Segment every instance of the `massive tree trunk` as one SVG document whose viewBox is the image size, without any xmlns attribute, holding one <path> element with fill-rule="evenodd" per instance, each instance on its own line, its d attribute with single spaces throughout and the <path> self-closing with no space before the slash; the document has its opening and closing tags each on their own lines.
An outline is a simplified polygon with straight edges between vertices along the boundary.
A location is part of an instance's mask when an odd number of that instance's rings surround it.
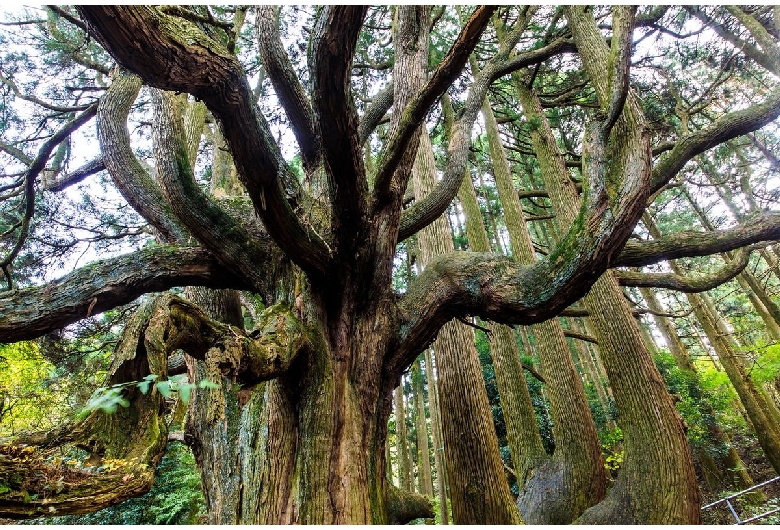
<svg viewBox="0 0 780 530">
<path fill-rule="evenodd" d="M 389 107 L 387 96 L 377 96 L 379 110 L 358 115 L 354 99 L 355 56 L 376 44 L 364 31 L 367 7 L 327 5 L 311 12 L 305 84 L 287 52 L 270 8 L 258 9 L 258 54 L 286 117 L 267 121 L 235 48 L 245 9 L 215 14 L 171 6 L 80 6 L 81 20 L 69 14 L 65 19 L 104 47 L 119 66 L 100 100 L 46 139 L 30 164 L 21 150 L 3 141 L 3 156 L 17 157 L 24 169 L 10 186 L 24 198 L 24 216 L 10 215 L 12 248 L 0 263 L 11 288 L 18 275 L 9 270 L 25 243 L 36 209 L 36 181 L 57 144 L 96 113 L 102 161 L 122 195 L 164 243 L 92 264 L 43 285 L 1 292 L 0 341 L 27 340 L 157 291 L 194 285 L 248 290 L 266 305 L 252 331 L 243 330 L 238 319 L 210 312 L 169 294 L 160 297 L 133 345 L 168 354 L 180 349 L 203 362 L 204 375 L 223 387 L 199 393 L 190 433 L 201 464 L 223 480 L 208 494 L 214 522 L 385 523 L 430 513 L 428 504 L 388 486 L 384 459 L 392 393 L 402 374 L 441 331 L 442 340 L 436 344 L 444 435 L 456 521 L 510 523 L 521 520 L 505 481 L 470 328 L 451 321 L 474 316 L 516 326 L 552 319 L 583 294 L 607 268 L 643 253 L 622 251 L 650 193 L 666 182 L 692 157 L 711 145 L 759 127 L 780 113 L 778 91 L 760 105 L 732 113 L 697 133 L 681 137 L 654 177 L 649 171 L 651 154 L 638 104 L 627 90 L 632 11 L 614 9 L 611 58 L 591 11 L 566 8 L 576 47 L 567 36 L 510 56 L 523 42 L 538 42 L 536 23 L 523 33 L 532 8 L 497 18 L 519 21 L 473 79 L 460 75 L 496 8 L 476 7 L 429 78 L 426 74 L 431 10 L 398 6 L 393 51 L 392 120 L 386 133 L 364 144 Z M 579 53 L 602 107 L 585 138 L 584 202 L 576 224 L 567 212 L 559 224 L 573 227 L 549 257 L 526 264 L 500 254 L 454 252 L 446 226 L 434 226 L 425 270 L 399 293 L 392 290 L 396 246 L 441 217 L 456 194 L 467 166 L 473 122 L 492 82 L 514 70 L 530 67 L 536 75 L 540 62 L 570 51 Z M 698 512 L 681 431 L 637 333 L 625 322 L 603 357 L 623 418 L 628 450 L 623 480 L 592 519 L 608 522 L 696 522 Z M 193 140 L 187 145 L 177 91 L 203 102 L 218 124 L 242 187 L 242 196 L 223 201 L 205 192 L 193 169 Z M 443 178 L 406 209 L 403 203 L 425 118 L 441 95 L 460 80 L 470 84 L 447 147 Z M 129 112 L 143 82 L 157 111 L 153 119 L 154 176 L 135 158 L 127 128 Z M 590 312 L 631 320 L 614 284 L 606 284 Z M 768 214 L 738 230 L 742 242 L 778 236 L 778 216 Z M 274 126 L 291 128 L 297 142 L 303 175 L 285 160 Z M 156 408 L 145 423 L 157 448 L 162 430 Z M 682 249 L 693 254 L 723 241 L 714 235 Z M 140 362 L 132 377 L 166 373 Z M 429 146 L 423 150 L 427 175 L 435 175 Z M 364 156 L 373 156 L 377 138 L 382 146 L 368 174 Z M 542 169 L 563 183 L 568 174 Z M 603 344 L 607 323 L 596 324 Z M 17 494 L 17 502 L 40 501 Z"/>
</svg>

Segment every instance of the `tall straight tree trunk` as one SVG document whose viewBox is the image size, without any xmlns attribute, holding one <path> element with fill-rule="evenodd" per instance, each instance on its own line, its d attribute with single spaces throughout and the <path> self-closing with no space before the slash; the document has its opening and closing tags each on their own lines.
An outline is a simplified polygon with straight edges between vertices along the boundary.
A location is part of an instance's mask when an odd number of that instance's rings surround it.
<svg viewBox="0 0 780 530">
<path fill-rule="evenodd" d="M 488 399 L 481 373 L 481 367 L 475 345 L 474 329 L 459 322 L 449 322 L 441 330 L 433 346 L 436 357 L 439 376 L 440 403 L 444 441 L 447 448 L 447 475 L 450 487 L 454 523 L 459 524 L 517 524 L 521 520 L 505 478 Z M 413 171 L 413 182 L 416 197 L 424 197 L 435 185 L 435 164 L 431 145 L 427 134 L 423 131 Z M 447 222 L 441 217 L 420 233 L 420 245 L 423 264 L 427 264 L 436 255 L 454 251 L 454 246 Z"/>
<path fill-rule="evenodd" d="M 599 402 L 606 417 L 606 426 L 610 429 L 614 429 L 616 425 L 611 413 L 610 398 L 605 389 L 605 382 L 600 370 L 596 364 L 598 361 L 594 358 L 593 353 L 594 348 L 592 344 L 573 339 L 574 345 L 578 353 L 584 372 L 593 385 Z M 585 333 L 585 326 L 580 319 L 570 319 L 569 321 L 573 330 L 581 333 Z"/>
<path fill-rule="evenodd" d="M 534 469 L 547 458 L 539 431 L 531 398 L 525 379 L 514 332 L 509 326 L 497 324 L 491 326 L 492 332 L 489 336 L 490 348 L 501 405 L 506 424 L 508 445 L 519 488 L 522 488 Z M 469 246 L 473 252 L 486 252 L 490 250 L 489 243 L 470 175 L 465 175 L 458 193 L 466 214 L 466 229 Z"/>
<path fill-rule="evenodd" d="M 419 357 L 412 366 L 412 382 L 416 412 L 416 424 L 418 455 L 418 473 L 419 493 L 431 497 L 433 496 L 433 489 L 430 459 L 430 452 L 424 400 L 423 379 Z"/>
<path fill-rule="evenodd" d="M 447 500 L 447 489 L 445 455 L 445 450 L 442 439 L 440 420 L 440 412 L 438 396 L 438 385 L 434 373 L 433 361 L 430 349 L 426 349 L 424 353 L 425 360 L 427 384 L 429 395 L 429 407 L 431 422 L 431 428 L 434 456 L 434 463 L 436 471 L 436 485 L 442 522 L 445 525 L 449 524 L 449 510 Z"/>
<path fill-rule="evenodd" d="M 412 487 L 411 474 L 411 463 L 409 457 L 408 439 L 406 425 L 403 385 L 402 383 L 394 390 L 394 400 L 396 427 L 396 441 L 399 483 L 399 488 L 406 491 L 411 491 Z"/>
<path fill-rule="evenodd" d="M 571 357 L 567 342 L 557 317 L 529 327 L 537 340 L 537 346 L 542 370 L 548 382 L 546 386 L 553 418 L 553 432 L 556 444 L 554 456 L 535 469 L 532 477 L 524 486 L 518 500 L 518 505 L 525 520 L 531 524 L 567 524 L 573 521 L 587 508 L 597 503 L 604 497 L 606 480 L 599 441 L 582 384 Z M 503 150 L 496 120 L 487 98 L 482 107 L 495 178 L 515 259 L 523 264 L 536 262 L 534 249 L 513 184 L 506 156 Z"/>
<path fill-rule="evenodd" d="M 576 522 L 584 524 L 595 523 L 696 523 L 700 521 L 698 488 L 693 463 L 681 421 L 646 346 L 614 275 L 608 270 L 594 285 L 583 301 L 593 325 L 604 365 L 619 413 L 618 423 L 624 432 L 625 458 L 618 479 L 604 501 L 586 511 Z M 523 83 L 517 82 L 517 88 L 526 116 L 536 124 L 531 133 L 531 140 L 537 153 L 542 175 L 561 229 L 569 227 L 577 217 L 580 199 L 573 185 L 538 97 Z M 588 51 L 582 56 L 588 58 L 589 71 L 596 71 L 608 52 L 590 14 L 576 9 L 569 9 L 565 12 L 576 37 Z M 635 141 L 634 149 L 644 149 L 642 143 L 636 139 L 642 120 L 637 104 L 629 98 L 623 110 L 624 121 L 618 121 L 611 135 L 622 135 L 621 142 Z M 605 80 L 593 78 L 593 82 L 602 92 L 606 85 Z"/>
</svg>

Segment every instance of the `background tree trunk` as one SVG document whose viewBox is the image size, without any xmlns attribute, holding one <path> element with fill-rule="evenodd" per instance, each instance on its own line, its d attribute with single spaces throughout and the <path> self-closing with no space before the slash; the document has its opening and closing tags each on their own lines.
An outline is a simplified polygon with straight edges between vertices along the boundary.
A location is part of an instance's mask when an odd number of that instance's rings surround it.
<svg viewBox="0 0 780 530">
<path fill-rule="evenodd" d="M 433 346 L 437 361 L 444 441 L 447 448 L 447 474 L 452 502 L 453 517 L 456 524 L 516 524 L 521 520 L 505 479 L 490 408 L 482 377 L 473 329 L 459 322 L 449 322 L 441 330 Z M 420 233 L 421 262 L 426 265 L 434 256 L 455 250 L 446 219 L 440 218 Z M 434 186 L 435 165 L 429 138 L 425 132 L 420 137 L 420 145 L 413 172 L 415 197 L 424 197 Z"/>
</svg>

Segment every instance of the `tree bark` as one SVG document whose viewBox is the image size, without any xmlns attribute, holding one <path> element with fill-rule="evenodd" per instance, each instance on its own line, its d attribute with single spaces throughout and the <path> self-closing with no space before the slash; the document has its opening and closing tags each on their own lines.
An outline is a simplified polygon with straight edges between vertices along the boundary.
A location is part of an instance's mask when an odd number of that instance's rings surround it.
<svg viewBox="0 0 780 530">
<path fill-rule="evenodd" d="M 396 445 L 398 466 L 399 486 L 401 490 L 408 491 L 412 491 L 411 468 L 411 463 L 409 458 L 408 439 L 406 425 L 403 385 L 402 384 L 395 388 L 394 399 L 394 404 L 396 427 Z"/>
<path fill-rule="evenodd" d="M 549 398 L 554 427 L 555 451 L 551 459 L 545 459 L 544 463 L 537 461 L 531 469 L 521 470 L 532 473 L 527 482 L 524 476 L 518 474 L 518 483 L 522 490 L 517 502 L 525 521 L 531 524 L 567 524 L 573 521 L 585 510 L 603 499 L 606 483 L 599 441 L 582 384 L 572 360 L 564 333 L 557 318 L 530 326 L 536 340 L 542 370 L 548 383 L 545 388 Z M 489 102 L 486 98 L 482 109 L 499 197 L 502 204 L 514 257 L 520 263 L 532 263 L 536 261 L 534 249 L 512 181 L 506 157 L 502 147 L 497 123 Z M 494 355 L 497 380 L 500 372 L 511 368 L 495 361 L 498 355 Z M 508 376 L 517 378 L 523 372 L 516 368 Z M 508 430 L 511 418 L 505 415 Z M 513 349 L 513 359 L 518 359 L 518 353 Z"/>
<path fill-rule="evenodd" d="M 498 451 L 498 444 L 476 349 L 473 329 L 458 322 L 450 322 L 443 327 L 433 347 L 437 360 L 444 441 L 447 451 L 447 468 L 454 522 L 458 524 L 514 524 L 521 521 L 503 474 L 503 467 Z M 429 263 L 433 256 L 455 250 L 445 218 L 440 218 L 420 233 L 420 245 L 423 264 Z M 435 168 L 432 149 L 427 134 L 421 134 L 417 159 L 413 168 L 415 195 L 422 196 L 433 187 Z"/>
<path fill-rule="evenodd" d="M 419 359 L 413 364 L 411 374 L 416 412 L 416 427 L 418 458 L 418 490 L 420 494 L 433 498 L 433 489 L 430 459 L 430 453 L 423 390 L 423 376 L 421 370 Z"/>
<path fill-rule="evenodd" d="M 448 490 L 446 476 L 446 462 L 445 451 L 440 421 L 440 412 L 438 394 L 438 383 L 434 375 L 434 369 L 432 355 L 429 349 L 424 351 L 425 359 L 427 384 L 429 391 L 429 409 L 431 413 L 431 426 L 437 483 L 437 490 L 442 521 L 442 524 L 447 525 L 449 524 Z"/>
<path fill-rule="evenodd" d="M 490 347 L 501 404 L 507 430 L 507 439 L 514 468 L 519 486 L 521 489 L 534 470 L 547 456 L 541 439 L 531 398 L 523 373 L 523 369 L 513 329 L 506 325 L 495 324 L 489 337 Z M 466 214 L 466 229 L 469 246 L 475 252 L 489 252 L 489 243 L 471 179 L 468 175 L 462 182 L 459 194 Z"/>
<path fill-rule="evenodd" d="M 667 392 L 614 277 L 608 271 L 597 281 L 583 300 L 596 333 L 602 358 L 620 415 L 618 421 L 625 436 L 625 459 L 617 481 L 604 501 L 586 511 L 576 522 L 581 523 L 697 523 L 700 519 L 698 490 L 692 460 L 681 421 Z M 523 108 L 539 124 L 531 134 L 547 190 L 561 228 L 569 226 L 576 218 L 580 201 L 537 97 L 521 83 L 516 83 Z M 591 79 L 602 102 L 608 98 L 606 73 L 608 51 L 590 14 L 568 7 L 566 14 Z M 636 101 L 630 93 L 606 148 L 612 153 L 607 171 L 622 171 L 629 166 L 638 171 L 637 165 L 622 165 L 617 160 L 622 157 L 631 157 L 648 148 L 641 139 L 643 118 Z"/>
</svg>

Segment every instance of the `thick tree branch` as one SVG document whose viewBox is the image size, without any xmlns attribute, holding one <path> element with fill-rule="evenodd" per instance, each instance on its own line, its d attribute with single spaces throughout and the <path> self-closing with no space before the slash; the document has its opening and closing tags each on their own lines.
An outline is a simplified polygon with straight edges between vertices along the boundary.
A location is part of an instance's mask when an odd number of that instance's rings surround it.
<svg viewBox="0 0 780 530">
<path fill-rule="evenodd" d="M 435 102 L 460 74 L 483 31 L 487 25 L 496 6 L 481 6 L 476 9 L 464 26 L 455 42 L 427 83 L 405 108 L 397 130 L 381 154 L 375 181 L 374 197 L 378 200 L 376 210 L 381 208 L 390 189 L 392 178 L 417 128 Z"/>
<path fill-rule="evenodd" d="M 93 263 L 46 285 L 17 290 L 0 294 L 0 305 L 3 309 L 0 319 L 0 342 L 12 342 L 32 339 L 85 318 L 89 314 L 95 314 L 130 302 L 145 293 L 162 291 L 176 286 L 199 285 L 217 288 L 232 288 L 245 289 L 250 287 L 225 270 L 212 255 L 202 249 L 155 246 L 134 253 Z"/>
<path fill-rule="evenodd" d="M 204 101 L 211 112 L 219 121 L 241 180 L 270 235 L 288 256 L 306 272 L 319 277 L 327 268 L 330 258 L 326 244 L 312 229 L 305 227 L 293 211 L 287 198 L 297 194 L 297 180 L 285 162 L 267 124 L 254 103 L 254 96 L 241 66 L 235 57 L 190 22 L 169 16 L 154 8 L 142 6 L 80 6 L 80 13 L 87 20 L 94 35 L 121 65 L 139 75 L 145 82 L 160 89 L 187 92 Z"/>
<path fill-rule="evenodd" d="M 556 315 L 587 292 L 595 280 L 610 266 L 614 256 L 624 245 L 644 210 L 651 174 L 651 150 L 642 114 L 636 99 L 629 96 L 608 144 L 597 127 L 589 127 L 585 141 L 583 159 L 589 162 L 583 170 L 588 179 L 580 213 L 557 212 L 570 220 L 570 229 L 547 258 L 530 265 L 524 266 L 507 257 L 489 254 L 453 252 L 434 259 L 413 283 L 399 305 L 402 324 L 397 352 L 391 355 L 387 363 L 389 369 L 408 363 L 433 340 L 443 324 L 456 316 L 473 315 L 507 324 L 527 324 L 539 322 Z M 606 61 L 608 50 L 591 15 L 579 17 L 575 9 L 569 9 L 567 15 L 584 63 L 601 99 L 608 99 Z"/>
<path fill-rule="evenodd" d="M 162 296 L 155 305 L 146 333 L 147 342 L 156 344 L 168 354 L 180 349 L 189 355 L 212 366 L 221 373 L 247 386 L 276 377 L 286 372 L 299 353 L 311 345 L 308 334 L 289 308 L 282 304 L 272 305 L 258 315 L 257 331 L 248 334 L 237 328 L 211 319 L 197 306 L 185 300 L 170 296 Z"/>
<path fill-rule="evenodd" d="M 668 260 L 684 257 L 705 256 L 737 249 L 758 242 L 780 240 L 780 214 L 772 212 L 764 212 L 732 228 L 708 232 L 699 232 L 687 231 L 644 242 L 628 241 L 623 249 L 611 265 L 615 267 L 637 267 Z"/>
<path fill-rule="evenodd" d="M 155 89 L 153 93 L 154 111 L 153 142 L 158 178 L 167 196 L 170 207 L 176 217 L 202 245 L 230 270 L 236 271 L 259 290 L 267 281 L 267 269 L 261 265 L 268 259 L 267 246 L 245 227 L 251 225 L 251 214 L 240 222 L 233 218 L 199 188 L 188 161 L 180 109 L 175 108 L 172 95 Z"/>
<path fill-rule="evenodd" d="M 690 159 L 707 150 L 726 141 L 757 130 L 774 120 L 780 115 L 780 89 L 776 89 L 768 95 L 765 101 L 741 110 L 731 112 L 722 116 L 709 126 L 686 136 L 678 141 L 673 149 L 664 156 L 654 167 L 651 188 L 651 193 L 655 193 L 677 174 Z"/>
<path fill-rule="evenodd" d="M 314 119 L 311 107 L 305 91 L 298 78 L 282 43 L 278 28 L 278 8 L 270 5 L 257 7 L 257 22 L 258 34 L 262 36 L 258 40 L 260 57 L 277 96 L 289 119 L 301 152 L 303 166 L 308 172 L 316 166 L 320 155 L 319 135 L 314 128 Z"/>
<path fill-rule="evenodd" d="M 98 138 L 102 153 L 102 162 L 110 174 L 115 185 L 130 206 L 157 230 L 165 242 L 173 243 L 184 241 L 188 235 L 185 229 L 177 222 L 171 209 L 160 188 L 136 158 L 131 148 L 127 124 L 128 113 L 141 88 L 141 78 L 128 72 L 120 71 L 115 76 L 111 85 L 102 99 L 98 108 L 97 119 Z"/>
<path fill-rule="evenodd" d="M 394 100 L 394 93 L 392 83 L 387 83 L 389 84 L 375 96 L 361 118 L 358 130 L 359 141 L 361 145 L 365 144 L 370 134 L 374 131 L 386 114 L 392 105 Z"/>
<path fill-rule="evenodd" d="M 710 275 L 694 278 L 690 278 L 674 273 L 648 273 L 628 271 L 616 271 L 615 273 L 621 285 L 625 286 L 662 288 L 689 293 L 696 293 L 710 290 L 732 279 L 742 271 L 748 264 L 750 251 L 741 248 L 733 260 L 717 271 Z"/>
<path fill-rule="evenodd" d="M 403 213 L 399 231 L 399 241 L 403 241 L 432 222 L 444 212 L 455 196 L 465 173 L 471 129 L 490 85 L 495 79 L 512 71 L 506 66 L 511 63 L 514 69 L 525 67 L 545 60 L 570 48 L 564 41 L 560 40 L 545 47 L 529 52 L 522 53 L 512 58 L 507 58 L 512 46 L 505 46 L 500 52 L 484 65 L 482 70 L 477 74 L 470 88 L 462 113 L 453 126 L 447 152 L 447 162 L 443 177 L 434 190 L 425 197 L 417 201 Z M 519 26 L 507 40 L 507 44 L 513 44 L 513 40 L 518 38 L 524 26 L 518 21 Z"/>
<path fill-rule="evenodd" d="M 611 74 L 609 79 L 610 97 L 606 112 L 606 119 L 602 126 L 604 135 L 608 136 L 623 109 L 629 91 L 629 79 L 630 61 L 632 53 L 632 38 L 637 6 L 613 6 L 613 35 L 611 45 L 609 70 Z"/>
<path fill-rule="evenodd" d="M 322 10 L 314 29 L 311 44 L 311 55 L 314 63 L 310 65 L 313 84 L 312 101 L 322 144 L 332 203 L 331 228 L 338 238 L 337 249 L 354 256 L 353 248 L 364 228 L 368 185 L 363 164 L 363 153 L 358 134 L 358 117 L 350 91 L 350 79 L 357 40 L 368 6 L 325 6 Z"/>
</svg>

